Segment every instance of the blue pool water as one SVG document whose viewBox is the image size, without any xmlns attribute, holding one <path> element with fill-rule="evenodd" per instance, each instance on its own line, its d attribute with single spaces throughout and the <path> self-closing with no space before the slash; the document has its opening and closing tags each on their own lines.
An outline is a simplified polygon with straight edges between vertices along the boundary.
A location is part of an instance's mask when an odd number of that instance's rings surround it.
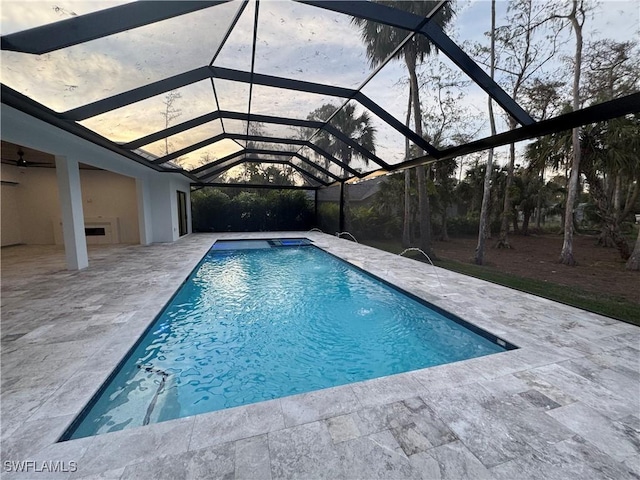
<svg viewBox="0 0 640 480">
<path fill-rule="evenodd" d="M 301 246 L 296 243 L 243 242 L 235 250 L 232 242 L 217 242 L 103 389 L 84 411 L 63 439 L 78 438 L 251 403 L 500 352 L 505 348 L 363 272 L 313 246 Z"/>
</svg>

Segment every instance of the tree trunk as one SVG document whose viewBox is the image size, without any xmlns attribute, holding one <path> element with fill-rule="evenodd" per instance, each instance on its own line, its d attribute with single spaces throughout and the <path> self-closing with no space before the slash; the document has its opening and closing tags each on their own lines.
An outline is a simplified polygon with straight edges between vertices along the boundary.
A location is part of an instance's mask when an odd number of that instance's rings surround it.
<svg viewBox="0 0 640 480">
<path fill-rule="evenodd" d="M 614 214 L 617 218 L 619 216 L 621 208 L 621 204 L 622 176 L 619 171 L 617 172 L 615 180 L 613 198 L 613 206 Z"/>
<path fill-rule="evenodd" d="M 559 262 L 566 265 L 575 266 L 576 262 L 573 255 L 573 248 L 574 220 L 573 212 L 577 194 L 579 175 L 580 151 L 579 132 L 579 128 L 575 128 L 572 135 L 573 139 L 574 158 L 572 164 L 572 168 L 569 183 L 569 187 L 566 200 L 565 211 L 563 218 L 564 228 L 564 238 L 561 252 Z"/>
<path fill-rule="evenodd" d="M 441 240 L 444 241 L 449 241 L 450 239 L 448 234 L 447 219 L 448 221 L 447 213 L 447 209 L 448 208 L 444 207 L 442 213 L 442 227 Z"/>
<path fill-rule="evenodd" d="M 420 164 L 416 169 L 417 184 L 418 188 L 419 210 L 420 238 L 419 246 L 429 256 L 433 258 L 435 256 L 431 247 L 431 234 L 430 211 L 430 204 L 427 189 L 426 171 L 424 166 Z"/>
<path fill-rule="evenodd" d="M 410 185 L 411 169 L 405 169 L 404 174 L 404 207 L 403 224 L 402 243 L 404 248 L 408 248 L 411 244 L 411 226 L 410 191 Z"/>
<path fill-rule="evenodd" d="M 527 209 L 523 211 L 523 216 L 522 233 L 525 237 L 529 235 L 529 224 L 532 212 L 532 211 Z"/>
<path fill-rule="evenodd" d="M 541 211 L 542 207 L 542 199 L 544 188 L 544 165 L 541 170 L 541 176 L 540 174 L 541 182 L 541 186 L 538 193 L 536 204 L 536 210 L 535 225 L 538 230 L 541 228 L 541 219 L 542 215 Z"/>
<path fill-rule="evenodd" d="M 416 166 L 416 172 L 418 192 L 420 235 L 420 248 L 428 255 L 433 258 L 436 254 L 432 251 L 431 240 L 430 205 L 427 189 L 427 183 L 424 165 Z M 422 126 L 421 109 L 419 97 L 419 88 L 416 70 L 416 58 L 415 54 L 405 49 L 405 59 L 409 73 L 412 97 L 413 97 L 413 110 L 416 135 L 423 137 Z M 421 148 L 417 154 L 423 155 Z"/>
<path fill-rule="evenodd" d="M 404 209 L 403 224 L 402 243 L 404 248 L 408 248 L 411 244 L 411 224 L 410 219 L 411 215 L 410 208 L 410 183 L 411 173 L 409 169 L 405 169 L 404 174 Z M 412 98 L 411 86 L 410 88 L 406 121 L 406 125 L 408 129 L 410 125 Z M 410 154 L 410 146 L 408 137 L 405 137 L 405 160 L 409 160 Z"/>
<path fill-rule="evenodd" d="M 480 218 L 479 225 L 478 241 L 475 253 L 474 262 L 478 265 L 484 265 L 484 257 L 485 241 L 487 237 L 489 211 L 489 207 L 491 191 L 491 180 L 493 165 L 493 157 L 494 153 L 493 149 L 490 149 L 488 155 L 485 176 Z M 490 106 L 489 108 L 492 113 L 491 98 L 489 101 Z"/>
<path fill-rule="evenodd" d="M 491 180 L 493 168 L 493 162 L 494 150 L 490 149 L 488 155 L 484 180 L 484 184 L 478 236 L 478 243 L 475 252 L 474 262 L 479 265 L 483 265 L 486 234 L 488 219 L 488 215 L 491 192 Z M 495 0 L 491 0 L 491 62 L 490 75 L 493 80 L 495 74 L 495 25 L 496 9 Z M 491 135 L 496 135 L 496 129 L 491 97 L 489 95 L 488 103 L 488 107 L 491 131 Z"/>
<path fill-rule="evenodd" d="M 505 187 L 505 193 L 503 205 L 503 211 L 501 221 L 500 237 L 496 246 L 496 248 L 511 248 L 508 235 L 509 231 L 509 217 L 511 214 L 511 206 L 510 191 L 513 177 L 515 161 L 515 144 L 511 143 L 510 146 L 510 156 Z M 515 128 L 515 122 L 511 118 L 509 122 L 511 130 Z M 518 220 L 514 219 L 514 226 Z"/>
<path fill-rule="evenodd" d="M 584 160 L 584 166 L 583 170 L 589 185 L 591 195 L 595 202 L 602 222 L 602 231 L 598 243 L 604 246 L 615 246 L 618 250 L 622 259 L 627 260 L 630 256 L 630 250 L 627 242 L 619 227 L 619 223 L 609 203 L 609 197 L 601 180 L 598 176 L 592 159 L 587 156 Z"/>
<path fill-rule="evenodd" d="M 344 187 L 344 227 L 346 232 L 352 233 L 352 213 L 350 207 L 350 203 L 349 184 L 345 182 Z M 342 174 L 346 177 L 346 173 L 346 172 Z"/>
<path fill-rule="evenodd" d="M 639 271 L 640 269 L 640 227 L 638 230 L 638 234 L 634 249 L 626 264 L 625 268 L 628 270 Z"/>
<path fill-rule="evenodd" d="M 633 183 L 633 187 L 629 187 L 628 192 L 626 196 L 624 209 L 620 213 L 618 217 L 618 222 L 623 222 L 632 212 L 635 206 L 637 200 L 640 193 L 640 177 L 635 182 L 631 181 Z"/>
<path fill-rule="evenodd" d="M 572 140 L 573 158 L 565 208 L 564 237 L 562 249 L 560 254 L 559 263 L 575 266 L 576 262 L 573 255 L 573 236 L 574 232 L 573 211 L 577 194 L 580 171 L 579 172 L 581 155 L 580 142 L 580 128 L 574 128 L 572 131 Z M 576 35 L 576 43 L 574 73 L 573 90 L 573 111 L 579 111 L 580 95 L 579 89 L 582 59 L 582 24 L 578 21 L 577 16 L 578 0 L 573 0 L 573 7 L 569 17 Z"/>
</svg>

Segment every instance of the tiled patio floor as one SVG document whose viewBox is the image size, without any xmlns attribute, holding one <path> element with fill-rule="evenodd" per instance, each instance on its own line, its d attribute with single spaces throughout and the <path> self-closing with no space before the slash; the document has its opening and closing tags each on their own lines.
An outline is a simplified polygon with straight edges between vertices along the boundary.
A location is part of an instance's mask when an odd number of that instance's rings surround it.
<svg viewBox="0 0 640 480">
<path fill-rule="evenodd" d="M 294 478 L 557 479 L 640 479 L 640 328 L 440 269 L 441 287 L 431 266 L 318 233 L 301 233 L 323 248 L 521 347 L 514 351 L 212 413 L 61 443 L 54 443 L 217 237 L 275 237 L 279 234 L 191 235 L 174 244 L 105 247 L 90 250 L 90 268 L 80 272 L 65 272 L 63 251 L 58 247 L 14 247 L 2 249 L 2 404 L 2 478 L 98 478 L 105 479 Z M 36 473 L 58 461 L 78 465 L 76 472 Z M 11 461 L 33 461 L 27 474 L 10 473 Z"/>
</svg>

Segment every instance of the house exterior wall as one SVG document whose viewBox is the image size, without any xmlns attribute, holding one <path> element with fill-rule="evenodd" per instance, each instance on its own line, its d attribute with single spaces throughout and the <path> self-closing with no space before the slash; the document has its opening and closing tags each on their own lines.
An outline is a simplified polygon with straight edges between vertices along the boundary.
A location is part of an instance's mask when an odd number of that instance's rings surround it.
<svg viewBox="0 0 640 480">
<path fill-rule="evenodd" d="M 126 201 L 130 210 L 140 211 L 140 203 L 144 205 L 144 214 L 127 227 L 129 238 L 133 238 L 131 231 L 137 229 L 137 241 L 143 238 L 143 243 L 175 241 L 179 237 L 176 190 L 183 190 L 187 195 L 187 204 L 190 205 L 190 180 L 178 173 L 157 172 L 120 155 L 5 105 L 1 105 L 2 127 L 1 136 L 3 140 L 35 149 L 55 155 L 75 159 L 82 163 L 131 178 L 132 194 L 127 194 Z M 87 208 L 97 208 L 97 198 L 103 198 L 103 194 L 85 197 L 85 191 L 90 187 L 85 187 L 83 182 L 83 206 L 87 217 Z M 53 226 L 48 237 L 39 239 L 53 244 Z M 106 188 L 110 192 L 110 202 L 118 203 L 116 196 L 110 189 Z M 22 241 L 30 237 L 31 233 L 22 231 Z M 93 186 L 101 181 L 96 178 L 87 181 Z M 50 206 L 59 210 L 58 202 L 51 201 Z M 39 199 L 38 204 L 41 208 L 45 202 Z M 88 197 L 92 199 L 91 206 L 87 201 Z M 189 232 L 191 230 L 189 217 Z M 47 212 L 50 219 L 51 212 Z M 57 212 L 58 219 L 61 213 Z"/>
<path fill-rule="evenodd" d="M 3 184 L 0 188 L 1 194 L 1 210 L 0 215 L 1 221 L 0 232 L 1 246 L 13 245 L 22 243 L 22 237 L 20 227 L 20 219 L 18 209 L 19 204 L 18 197 L 17 185 L 11 185 Z"/>
<path fill-rule="evenodd" d="M 84 214 L 85 218 L 107 217 L 118 218 L 120 243 L 131 244 L 140 243 L 140 236 L 138 218 L 136 187 L 134 178 L 116 174 L 107 171 L 89 170 L 80 170 Z"/>
<path fill-rule="evenodd" d="M 20 243 L 29 244 L 49 244 L 60 243 L 61 236 L 59 199 L 55 168 L 29 168 L 20 170 L 13 166 L 3 165 L 3 180 L 6 173 L 8 178 L 14 178 L 18 185 L 2 185 L 3 198 L 2 215 L 2 246 Z M 118 219 L 119 240 L 115 243 L 135 244 L 139 243 L 138 215 L 136 205 L 135 179 L 105 171 L 80 169 L 80 177 L 84 219 L 101 217 Z M 15 198 L 13 206 L 5 205 L 4 200 L 9 193 Z"/>
<path fill-rule="evenodd" d="M 151 213 L 152 223 L 154 230 L 153 235 L 156 242 L 173 242 L 179 238 L 178 212 L 178 207 L 177 190 L 182 191 L 186 193 L 187 201 L 187 215 L 188 233 L 191 233 L 191 218 L 190 197 L 189 193 L 190 189 L 190 184 L 187 180 L 183 181 L 165 175 L 151 180 L 150 185 L 151 207 Z"/>
</svg>

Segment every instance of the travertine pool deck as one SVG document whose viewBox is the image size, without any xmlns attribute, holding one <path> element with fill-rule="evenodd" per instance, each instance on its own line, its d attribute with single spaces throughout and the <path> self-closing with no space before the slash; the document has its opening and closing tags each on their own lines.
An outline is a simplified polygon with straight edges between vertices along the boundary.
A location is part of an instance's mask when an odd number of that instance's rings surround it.
<svg viewBox="0 0 640 480">
<path fill-rule="evenodd" d="M 1 394 L 2 478 L 95 478 L 108 479 L 293 478 L 558 479 L 640 479 L 640 328 L 438 268 L 441 287 L 431 266 L 320 233 L 290 232 L 283 234 L 192 234 L 173 244 L 90 248 L 90 267 L 80 272 L 64 271 L 64 254 L 60 247 L 14 247 L 2 249 Z M 163 423 L 61 443 L 55 442 L 217 238 L 265 238 L 281 236 L 307 236 L 317 245 L 521 347 L 513 351 Z M 36 473 L 57 461 L 68 470 L 75 463 L 76 472 Z M 9 472 L 13 461 L 33 461 L 27 473 Z"/>
</svg>

